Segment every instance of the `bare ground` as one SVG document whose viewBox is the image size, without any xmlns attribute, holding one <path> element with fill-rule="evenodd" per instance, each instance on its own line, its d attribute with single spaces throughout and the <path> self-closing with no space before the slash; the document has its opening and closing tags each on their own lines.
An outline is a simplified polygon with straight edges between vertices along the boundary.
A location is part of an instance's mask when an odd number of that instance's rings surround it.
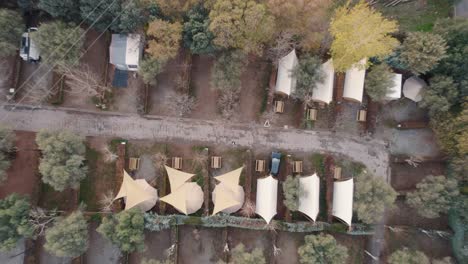
<svg viewBox="0 0 468 264">
<path fill-rule="evenodd" d="M 179 232 L 178 263 L 182 264 L 187 263 L 217 263 L 222 256 L 224 244 L 219 240 L 222 236 L 222 228 L 206 228 L 187 226 L 179 226 Z"/>
<path fill-rule="evenodd" d="M 218 93 L 211 85 L 211 68 L 213 67 L 214 59 L 208 56 L 194 56 L 193 60 L 192 73 L 192 84 L 193 92 L 197 100 L 197 105 L 189 116 L 190 118 L 204 119 L 211 120 L 220 118 L 219 112 L 217 104 Z"/>
<path fill-rule="evenodd" d="M 146 250 L 142 252 L 134 252 L 129 255 L 129 264 L 140 264 L 143 259 L 148 259 L 165 260 L 167 257 L 167 251 L 171 246 L 171 230 L 164 230 L 159 232 L 146 232 L 145 236 L 145 240 Z"/>
</svg>

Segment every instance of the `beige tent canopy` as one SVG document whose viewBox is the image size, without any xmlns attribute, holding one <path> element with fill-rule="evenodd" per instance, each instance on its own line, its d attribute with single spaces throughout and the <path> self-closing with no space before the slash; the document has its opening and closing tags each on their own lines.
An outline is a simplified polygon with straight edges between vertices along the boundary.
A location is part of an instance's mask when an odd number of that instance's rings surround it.
<svg viewBox="0 0 468 264">
<path fill-rule="evenodd" d="M 404 96 L 413 101 L 418 102 L 422 100 L 422 94 L 424 90 L 427 85 L 423 80 L 415 76 L 412 77 L 406 80 L 403 86 L 403 92 Z"/>
<path fill-rule="evenodd" d="M 242 173 L 243 167 L 235 170 L 219 176 L 214 178 L 220 182 L 216 186 L 212 194 L 214 203 L 213 215 L 221 211 L 225 213 L 231 213 L 235 212 L 241 208 L 244 202 L 244 192 L 243 188 L 239 184 L 239 179 Z"/>
<path fill-rule="evenodd" d="M 315 222 L 319 212 L 319 200 L 320 182 L 319 178 L 315 172 L 312 176 L 304 177 L 299 177 L 299 181 L 301 188 L 305 191 L 304 195 L 300 196 L 299 201 L 299 205 L 298 210 L 303 213 L 309 217 Z"/>
<path fill-rule="evenodd" d="M 344 98 L 361 103 L 363 98 L 364 87 L 365 75 L 366 72 L 365 67 L 366 62 L 367 64 L 367 59 L 362 59 L 361 61 L 352 66 L 352 68 L 346 71 L 344 87 L 343 94 L 343 98 Z"/>
<path fill-rule="evenodd" d="M 354 182 L 352 177 L 351 179 L 343 181 L 338 181 L 334 182 L 333 196 L 332 211 L 332 215 L 340 219 L 344 222 L 349 226 L 350 226 L 352 222 L 353 202 L 353 190 Z"/>
<path fill-rule="evenodd" d="M 277 213 L 277 199 L 278 181 L 271 176 L 261 179 L 257 179 L 257 184 L 256 207 L 256 214 L 260 215 L 268 224 L 271 220 Z"/>
<path fill-rule="evenodd" d="M 203 192 L 198 184 L 191 182 L 186 182 L 195 175 L 193 174 L 186 173 L 174 169 L 167 166 L 165 166 L 170 183 L 171 193 L 159 199 L 171 205 L 175 208 L 180 212 L 187 215 L 194 213 L 200 209 L 203 203 Z"/>
<path fill-rule="evenodd" d="M 284 94 L 288 96 L 295 91 L 296 84 L 296 80 L 293 75 L 294 68 L 298 63 L 298 59 L 294 48 L 290 53 L 279 60 L 277 76 L 275 89 L 276 93 Z"/>
<path fill-rule="evenodd" d="M 334 69 L 333 64 L 331 59 L 326 62 L 327 63 L 322 64 L 321 68 L 323 72 L 324 76 L 324 78 L 321 82 L 317 82 L 316 86 L 313 91 L 312 95 L 312 99 L 313 101 L 322 102 L 328 104 L 333 100 L 334 77 Z"/>
<path fill-rule="evenodd" d="M 132 209 L 130 208 L 137 207 L 143 211 L 147 211 L 151 209 L 156 203 L 158 198 L 158 194 L 156 189 L 151 186 L 143 179 L 139 179 L 135 180 L 124 170 L 123 182 L 119 191 L 117 195 L 114 200 L 121 198 L 125 198 L 125 210 Z"/>
</svg>

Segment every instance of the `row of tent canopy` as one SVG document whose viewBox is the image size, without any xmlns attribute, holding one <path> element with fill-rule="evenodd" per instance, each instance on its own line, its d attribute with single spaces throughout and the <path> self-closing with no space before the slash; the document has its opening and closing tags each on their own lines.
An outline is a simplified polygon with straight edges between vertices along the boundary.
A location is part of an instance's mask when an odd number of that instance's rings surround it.
<svg viewBox="0 0 468 264">
<path fill-rule="evenodd" d="M 292 73 L 294 69 L 298 64 L 298 59 L 294 49 L 291 52 L 279 60 L 275 92 L 289 96 L 295 91 L 296 83 L 296 79 Z M 357 63 L 350 69 L 346 71 L 343 94 L 343 98 L 361 103 L 363 99 L 365 76 L 366 73 L 365 66 L 367 59 L 363 59 Z M 317 83 L 311 98 L 314 101 L 328 104 L 333 100 L 334 78 L 335 72 L 332 61 L 331 59 L 322 64 L 321 68 L 324 75 L 322 81 Z M 417 102 L 421 100 L 419 98 L 425 82 L 416 77 L 407 80 L 403 89 L 405 97 Z M 402 90 L 402 74 L 393 73 L 392 77 L 394 85 L 389 91 L 386 96 L 386 100 L 395 100 L 401 98 Z"/>
<path fill-rule="evenodd" d="M 188 181 L 196 174 L 187 173 L 165 166 L 170 184 L 170 194 L 160 198 L 160 200 L 171 205 L 180 212 L 187 215 L 197 212 L 202 206 L 204 195 L 202 190 L 197 183 Z M 214 206 L 213 215 L 221 212 L 229 214 L 240 210 L 244 203 L 244 191 L 239 182 L 243 167 L 214 178 L 219 182 L 214 189 L 212 194 Z M 134 179 L 124 170 L 123 182 L 119 192 L 114 200 L 124 198 L 126 210 L 136 207 L 144 211 L 150 210 L 158 201 L 158 192 L 143 179 Z M 256 213 L 268 223 L 277 213 L 278 181 L 271 176 L 257 180 Z M 320 180 L 317 174 L 305 177 L 300 177 L 300 187 L 304 190 L 304 194 L 300 197 L 298 210 L 316 222 L 319 211 Z M 353 179 L 334 183 L 333 202 L 332 214 L 347 224 L 351 226 L 352 216 L 353 190 Z"/>
</svg>

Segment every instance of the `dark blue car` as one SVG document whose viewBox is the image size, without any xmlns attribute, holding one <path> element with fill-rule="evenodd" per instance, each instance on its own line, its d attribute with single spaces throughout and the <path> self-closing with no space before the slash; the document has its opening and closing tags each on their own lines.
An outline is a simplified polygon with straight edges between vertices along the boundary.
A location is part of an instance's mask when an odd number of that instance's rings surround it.
<svg viewBox="0 0 468 264">
<path fill-rule="evenodd" d="M 274 176 L 276 176 L 279 172 L 280 163 L 281 159 L 281 153 L 277 152 L 272 152 L 271 166 L 270 173 Z"/>
</svg>

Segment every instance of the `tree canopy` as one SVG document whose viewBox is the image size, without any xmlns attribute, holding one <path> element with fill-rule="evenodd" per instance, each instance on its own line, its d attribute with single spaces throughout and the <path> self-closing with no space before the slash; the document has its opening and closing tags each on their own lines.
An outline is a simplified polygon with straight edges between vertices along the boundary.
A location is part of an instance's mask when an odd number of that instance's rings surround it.
<svg viewBox="0 0 468 264">
<path fill-rule="evenodd" d="M 82 19 L 91 26 L 101 32 L 105 31 L 109 28 L 113 28 L 118 25 L 119 19 L 119 15 L 121 11 L 122 0 L 98 0 L 100 1 L 92 0 L 80 0 L 79 6 Z"/>
<path fill-rule="evenodd" d="M 427 32 L 409 32 L 407 35 L 400 48 L 400 59 L 403 64 L 407 66 L 409 70 L 418 75 L 426 73 L 436 67 L 438 62 L 446 56 L 447 45 L 444 39 L 439 35 Z"/>
<path fill-rule="evenodd" d="M 59 65 L 70 66 L 77 65 L 82 54 L 82 49 L 84 41 L 84 30 L 72 23 L 66 23 L 59 21 L 44 23 L 39 28 L 37 32 L 32 32 L 31 37 L 35 42 L 41 52 L 41 57 L 48 63 Z"/>
<path fill-rule="evenodd" d="M 19 240 L 24 237 L 28 238 L 32 236 L 34 231 L 28 220 L 30 209 L 30 203 L 28 198 L 14 193 L 0 200 L 0 251 L 8 251 L 14 248 Z"/>
<path fill-rule="evenodd" d="M 458 97 L 458 92 L 457 87 L 452 78 L 448 76 L 436 75 L 430 79 L 430 84 L 424 92 L 422 101 L 418 104 L 423 108 L 427 108 L 430 116 L 435 116 L 441 113 L 445 113 L 449 111 L 452 106 L 457 103 Z"/>
<path fill-rule="evenodd" d="M 136 250 L 141 251 L 145 248 L 144 241 L 144 217 L 142 211 L 137 208 L 123 211 L 115 215 L 106 217 L 103 219 L 101 224 L 98 228 L 97 231 L 125 252 L 132 252 Z"/>
<path fill-rule="evenodd" d="M 334 237 L 327 234 L 321 233 L 317 235 L 309 235 L 305 236 L 305 243 L 298 248 L 299 260 L 300 264 L 331 263 L 346 263 L 348 256 L 348 249 L 344 246 L 338 244 Z"/>
<path fill-rule="evenodd" d="M 286 207 L 290 210 L 293 211 L 297 211 L 299 207 L 299 199 L 301 195 L 304 195 L 304 189 L 303 191 L 300 185 L 299 177 L 295 177 L 290 175 L 288 175 L 286 179 L 282 184 L 283 188 L 284 198 L 285 198 L 283 202 Z"/>
<path fill-rule="evenodd" d="M 7 177 L 6 170 L 10 167 L 11 163 L 9 159 L 8 158 L 8 154 L 14 150 L 15 144 L 15 136 L 14 132 L 10 129 L 3 127 L 0 126 L 0 184 L 7 179 Z"/>
<path fill-rule="evenodd" d="M 247 57 L 241 50 L 230 51 L 224 52 L 218 57 L 214 64 L 212 71 L 211 82 L 213 87 L 217 89 L 224 90 L 240 90 L 241 80 L 241 76 L 244 71 L 247 64 Z"/>
<path fill-rule="evenodd" d="M 23 32 L 24 24 L 22 20 L 22 16 L 17 12 L 11 10 L 5 9 L 0 9 L 0 28 L 3 30 L 0 30 L 0 57 L 14 55 L 19 46 L 21 40 L 21 36 Z"/>
<path fill-rule="evenodd" d="M 50 185 L 57 191 L 62 191 L 69 187 L 76 188 L 79 186 L 79 182 L 87 176 L 87 167 L 84 163 L 85 159 L 85 151 L 84 138 L 67 131 L 58 132 L 40 131 L 37 135 L 36 142 L 42 153 L 42 157 L 40 161 L 39 170 L 42 176 L 42 181 Z"/>
<path fill-rule="evenodd" d="M 244 245 L 242 243 L 235 246 L 231 251 L 231 257 L 229 263 L 236 264 L 266 264 L 266 260 L 264 256 L 262 251 L 258 248 L 256 248 L 251 252 L 247 252 Z"/>
<path fill-rule="evenodd" d="M 265 5 L 252 0 L 217 0 L 214 4 L 209 15 L 211 22 L 209 28 L 215 36 L 214 43 L 219 46 L 227 49 L 232 48 L 243 50 L 246 54 L 253 53 L 260 55 L 263 49 L 263 45 L 273 38 L 274 30 L 274 18 L 269 14 Z"/>
<path fill-rule="evenodd" d="M 296 88 L 292 95 L 295 98 L 302 100 L 306 100 L 312 96 L 314 88 L 316 87 L 317 82 L 322 82 L 324 78 L 324 74 L 321 68 L 322 64 L 320 58 L 315 56 L 307 55 L 300 59 L 298 64 L 293 70 L 293 74 L 296 79 Z"/>
<path fill-rule="evenodd" d="M 393 189 L 383 178 L 366 173 L 361 173 L 356 179 L 354 199 L 353 202 L 353 209 L 357 214 L 359 219 L 366 224 L 372 224 L 378 222 L 383 216 L 385 209 L 390 208 L 394 204 L 397 194 Z"/>
<path fill-rule="evenodd" d="M 59 18 L 63 19 L 67 21 L 80 21 L 80 0 L 40 0 L 38 6 L 41 9 L 45 11 L 55 18 Z"/>
<path fill-rule="evenodd" d="M 122 10 L 117 23 L 114 23 L 112 29 L 119 33 L 133 33 L 147 22 L 148 18 L 144 11 L 145 6 L 143 4 L 140 0 L 127 0 L 122 3 Z"/>
<path fill-rule="evenodd" d="M 337 9 L 332 19 L 330 26 L 330 32 L 333 38 L 331 49 L 331 54 L 335 70 L 339 72 L 344 72 L 350 68 L 354 64 L 365 58 L 378 57 L 382 58 L 391 53 L 394 48 L 398 45 L 398 41 L 389 34 L 397 31 L 398 27 L 396 22 L 384 18 L 381 14 L 370 7 L 365 1 L 362 0 L 354 6 L 350 7 L 349 3 Z"/>
<path fill-rule="evenodd" d="M 76 257 L 86 252 L 88 245 L 88 228 L 86 220 L 81 211 L 75 211 L 65 218 L 57 220 L 53 226 L 46 230 L 45 236 L 46 240 L 44 247 L 49 252 L 59 257 Z"/>
<path fill-rule="evenodd" d="M 380 101 L 384 100 L 386 96 L 391 90 L 395 85 L 390 67 L 387 64 L 383 63 L 371 67 L 370 71 L 367 72 L 365 79 L 365 88 L 366 92 L 373 100 Z"/>
<path fill-rule="evenodd" d="M 166 61 L 176 57 L 180 46 L 180 42 L 182 38 L 182 25 L 178 22 L 173 23 L 159 19 L 156 19 L 150 23 L 147 30 L 148 39 L 149 37 L 147 51 L 150 56 L 155 59 L 161 61 Z"/>
<path fill-rule="evenodd" d="M 388 261 L 389 264 L 403 264 L 401 263 L 410 264 L 430 264 L 429 258 L 423 253 L 423 252 L 415 250 L 411 250 L 407 248 L 403 248 L 392 253 L 389 258 Z"/>
<path fill-rule="evenodd" d="M 165 61 L 161 61 L 153 58 L 144 58 L 140 64 L 139 73 L 146 84 L 155 85 L 157 84 L 157 75 L 163 71 L 166 64 L 166 62 Z"/>
<path fill-rule="evenodd" d="M 416 185 L 417 190 L 407 194 L 407 204 L 416 209 L 417 213 L 426 218 L 437 218 L 442 213 L 447 213 L 453 203 L 453 199 L 459 194 L 457 181 L 454 179 L 450 179 L 443 176 L 434 176 L 430 175 Z"/>
<path fill-rule="evenodd" d="M 189 48 L 193 54 L 201 54 L 212 53 L 217 49 L 213 43 L 214 35 L 209 29 L 210 20 L 208 14 L 209 16 L 209 11 L 202 6 L 204 5 L 197 5 L 187 12 L 187 20 L 184 24 L 183 29 L 183 39 L 185 47 Z"/>
</svg>

